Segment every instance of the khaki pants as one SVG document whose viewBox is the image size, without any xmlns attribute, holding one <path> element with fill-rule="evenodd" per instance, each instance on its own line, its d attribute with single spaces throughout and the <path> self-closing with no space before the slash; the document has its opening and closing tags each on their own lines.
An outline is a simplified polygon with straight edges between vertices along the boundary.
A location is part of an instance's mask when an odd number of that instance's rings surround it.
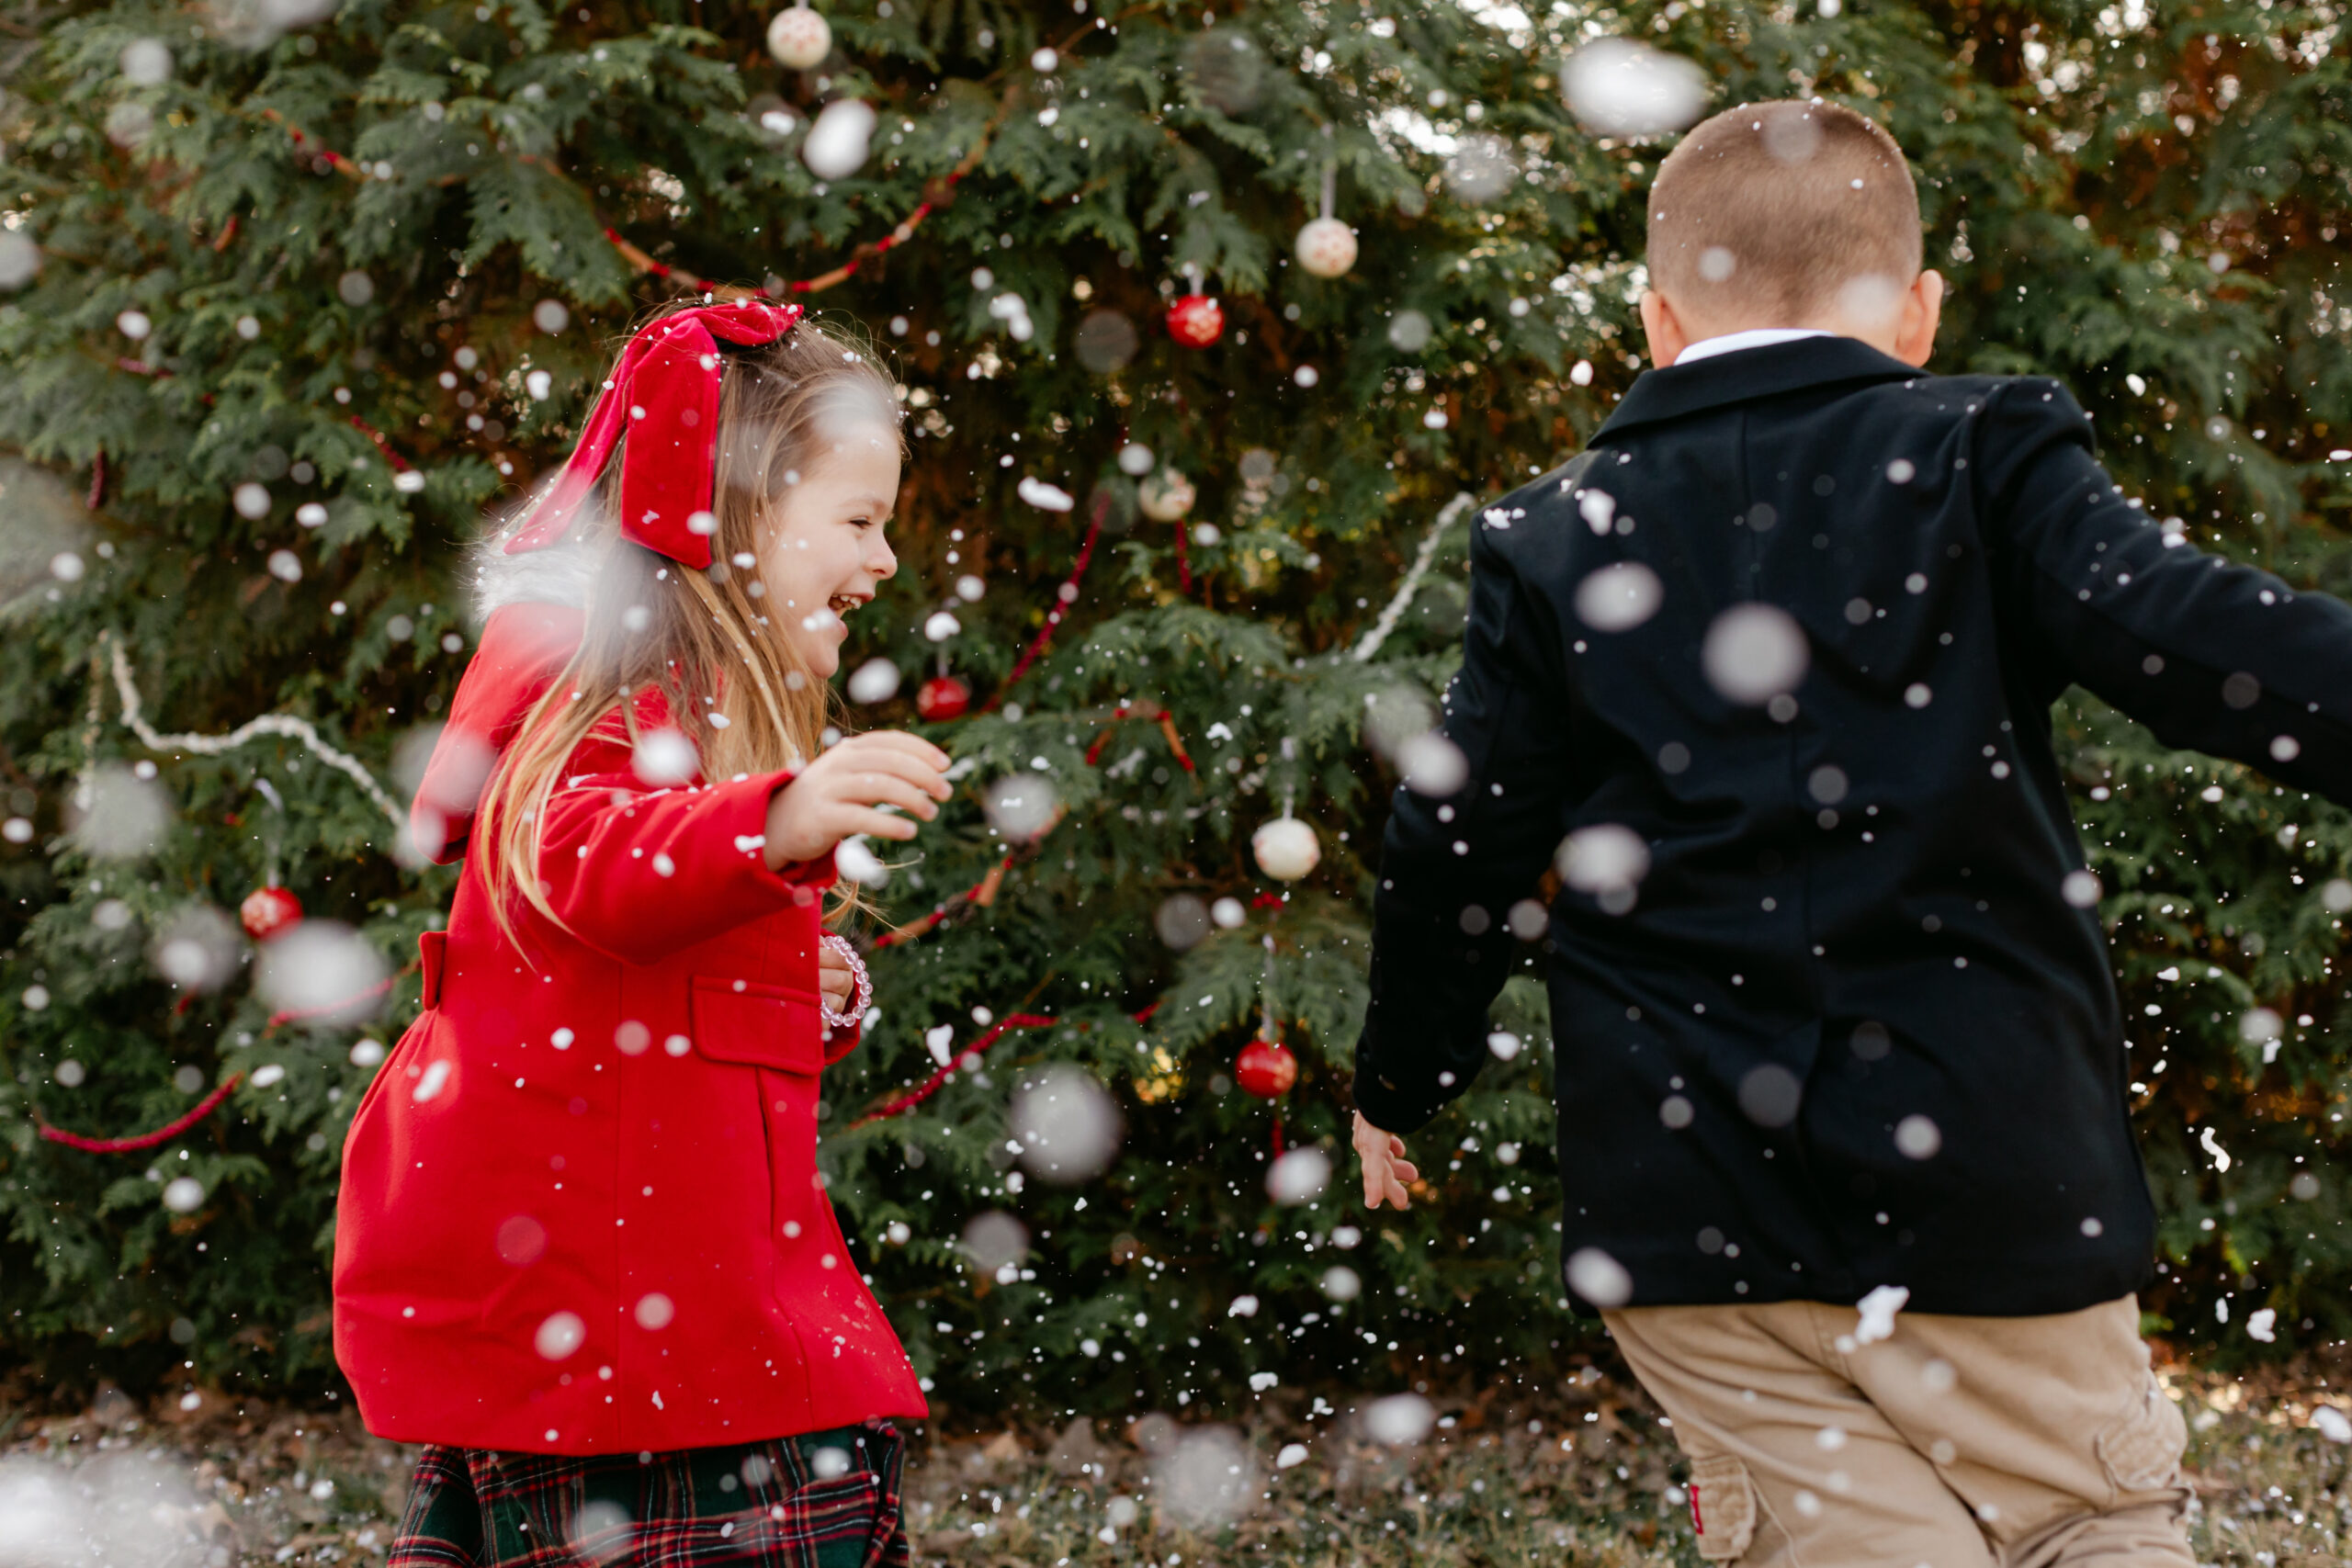
<svg viewBox="0 0 2352 1568">
<path fill-rule="evenodd" d="M 2152 1376 L 2132 1297 L 2070 1314 L 2017 1319 L 1898 1314 L 1891 1338 L 1855 1345 L 1856 1309 L 1806 1303 L 1632 1309 L 1603 1314 L 1610 1332 L 1643 1385 L 1666 1411 L 1692 1471 L 1690 1506 L 1702 1559 L 1756 1568 L 2194 1568 L 2180 1520 L 2188 1495 L 2178 1473 L 2187 1427 Z"/>
</svg>

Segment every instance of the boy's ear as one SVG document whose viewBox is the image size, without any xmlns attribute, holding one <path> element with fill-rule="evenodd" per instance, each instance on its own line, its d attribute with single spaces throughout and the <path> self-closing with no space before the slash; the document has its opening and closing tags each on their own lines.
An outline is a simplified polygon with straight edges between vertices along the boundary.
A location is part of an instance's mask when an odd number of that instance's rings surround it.
<svg viewBox="0 0 2352 1568">
<path fill-rule="evenodd" d="M 1901 320 L 1894 352 L 1895 357 L 1917 367 L 1924 367 L 1933 351 L 1945 289 L 1944 281 L 1937 271 L 1924 268 L 1905 292 L 1902 305 Z"/>
<path fill-rule="evenodd" d="M 1646 289 L 1640 298 L 1639 310 L 1646 335 L 1650 362 L 1655 368 L 1674 365 L 1691 340 L 1666 297 L 1655 289 Z"/>
</svg>

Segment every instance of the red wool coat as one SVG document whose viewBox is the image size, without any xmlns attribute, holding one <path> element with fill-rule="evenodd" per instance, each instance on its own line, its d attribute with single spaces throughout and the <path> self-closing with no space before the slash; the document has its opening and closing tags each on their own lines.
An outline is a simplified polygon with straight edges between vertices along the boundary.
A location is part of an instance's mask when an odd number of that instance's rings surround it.
<svg viewBox="0 0 2352 1568">
<path fill-rule="evenodd" d="M 927 1406 L 896 1337 L 854 1266 L 814 1163 L 820 1071 L 856 1042 L 824 1037 L 818 990 L 820 892 L 833 875 L 830 859 L 775 873 L 761 859 L 766 804 L 788 774 L 658 789 L 636 777 L 626 743 L 592 739 L 576 751 L 545 820 L 541 872 L 569 937 L 526 908 L 516 918 L 528 956 L 498 932 L 475 856 L 464 870 L 447 930 L 424 938 L 425 1010 L 384 1064 L 356 1112 L 344 1151 L 334 1270 L 335 1351 L 370 1431 L 397 1440 L 578 1455 L 707 1446 L 803 1433 L 883 1416 L 922 1417 Z M 419 837 L 459 850 L 479 775 L 579 638 L 579 611 L 522 604 L 493 614 L 462 683 L 417 807 Z M 639 719 L 658 728 L 665 711 L 649 695 Z"/>
</svg>

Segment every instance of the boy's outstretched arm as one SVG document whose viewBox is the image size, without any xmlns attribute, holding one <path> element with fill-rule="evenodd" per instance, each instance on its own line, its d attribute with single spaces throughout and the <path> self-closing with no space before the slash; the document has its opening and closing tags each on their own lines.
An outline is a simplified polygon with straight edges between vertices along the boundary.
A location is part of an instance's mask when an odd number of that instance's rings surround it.
<svg viewBox="0 0 2352 1568">
<path fill-rule="evenodd" d="M 1451 795 L 1428 796 L 1399 787 L 1384 840 L 1370 972 L 1371 999 L 1355 1059 L 1354 1100 L 1371 1132 L 1382 1135 L 1418 1129 L 1466 1088 L 1487 1055 L 1487 1012 L 1506 976 L 1515 942 L 1507 919 L 1513 903 L 1530 897 L 1563 834 L 1562 807 L 1569 788 L 1570 699 L 1561 659 L 1564 641 L 1543 599 L 1522 585 L 1513 557 L 1538 542 L 1539 525 L 1490 510 L 1473 522 L 1472 570 L 1462 667 L 1446 694 L 1442 731 L 1463 754 L 1466 777 Z"/>
<path fill-rule="evenodd" d="M 2325 592 L 2299 592 L 2273 575 L 2165 541 L 2162 528 L 2123 494 L 2094 456 L 2090 421 L 2062 387 L 2040 378 L 2007 384 L 1989 400 L 1975 446 L 1989 503 L 1984 524 L 1997 581 L 2044 640 L 2047 659 L 2062 673 L 2148 726 L 2164 743 L 2244 761 L 2285 784 L 2352 805 L 2352 606 Z"/>
</svg>

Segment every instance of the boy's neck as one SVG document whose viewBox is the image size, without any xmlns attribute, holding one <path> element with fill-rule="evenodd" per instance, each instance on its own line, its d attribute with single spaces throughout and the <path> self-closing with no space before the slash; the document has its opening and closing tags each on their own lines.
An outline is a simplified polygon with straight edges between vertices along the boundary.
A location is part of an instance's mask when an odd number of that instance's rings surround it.
<svg viewBox="0 0 2352 1568">
<path fill-rule="evenodd" d="M 1944 286 L 1938 273 L 1925 269 L 1882 308 L 1865 312 L 1834 308 L 1794 320 L 1747 319 L 1711 319 L 1679 309 L 1671 298 L 1654 288 L 1645 293 L 1639 304 L 1655 366 L 1675 365 L 1686 349 L 1703 342 L 1744 332 L 1769 331 L 1815 332 L 1855 339 L 1906 363 L 1923 367 L 1932 349 Z"/>
</svg>

